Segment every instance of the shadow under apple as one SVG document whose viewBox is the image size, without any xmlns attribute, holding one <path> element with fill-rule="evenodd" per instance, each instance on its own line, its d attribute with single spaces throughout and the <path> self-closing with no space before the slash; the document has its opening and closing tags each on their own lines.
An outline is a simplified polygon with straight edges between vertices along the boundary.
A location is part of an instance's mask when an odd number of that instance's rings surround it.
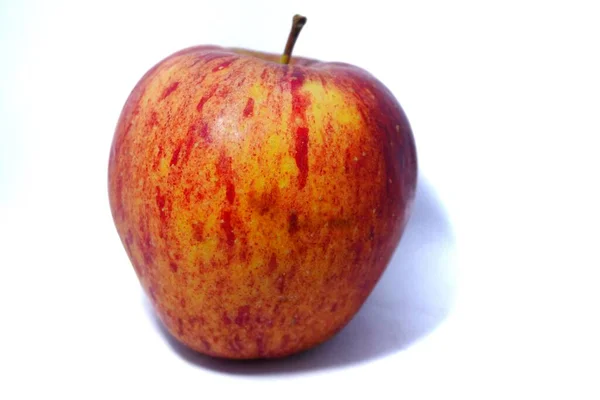
<svg viewBox="0 0 600 400">
<path fill-rule="evenodd" d="M 401 351 L 431 332 L 445 319 L 451 308 L 454 296 L 454 248 L 454 238 L 444 210 L 432 188 L 425 179 L 419 178 L 412 214 L 400 243 L 388 267 L 374 290 L 361 309 L 348 325 L 330 340 L 310 350 L 283 359 L 240 361 L 211 358 L 187 348 L 171 336 L 156 316 L 148 300 L 144 297 L 146 311 L 156 327 L 175 352 L 191 364 L 225 373 L 255 375 L 297 373 L 344 366 L 368 361 Z"/>
</svg>

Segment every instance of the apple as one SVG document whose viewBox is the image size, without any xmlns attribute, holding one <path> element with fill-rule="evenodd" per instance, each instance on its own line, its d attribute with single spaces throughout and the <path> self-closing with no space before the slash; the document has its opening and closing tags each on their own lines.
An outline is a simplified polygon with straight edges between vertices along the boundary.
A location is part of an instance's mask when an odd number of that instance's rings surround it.
<svg viewBox="0 0 600 400">
<path fill-rule="evenodd" d="M 203 45 L 182 50 L 159 62 L 141 78 L 126 101 L 114 134 L 108 169 L 109 199 L 115 226 L 138 277 L 162 323 L 178 341 L 199 352 L 218 357 L 241 359 L 283 357 L 326 341 L 347 324 L 363 304 L 387 266 L 404 230 L 415 191 L 417 172 L 415 143 L 407 118 L 391 92 L 371 74 L 355 66 L 291 56 L 292 48 L 305 19 L 296 15 L 283 56 Z"/>
</svg>

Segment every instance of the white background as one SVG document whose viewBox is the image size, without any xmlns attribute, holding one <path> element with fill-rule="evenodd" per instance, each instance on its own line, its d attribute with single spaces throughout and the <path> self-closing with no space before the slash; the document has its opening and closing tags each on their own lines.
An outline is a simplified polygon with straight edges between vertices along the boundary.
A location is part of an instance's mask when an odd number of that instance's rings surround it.
<svg viewBox="0 0 600 400">
<path fill-rule="evenodd" d="M 0 398 L 228 398 L 315 398 L 356 396 L 378 398 L 539 398 L 550 393 L 562 398 L 597 398 L 600 372 L 599 187 L 600 87 L 600 15 L 592 1 L 451 1 L 183 1 L 20 1 L 0 0 Z M 158 326 L 118 238 L 109 210 L 106 183 L 109 148 L 119 112 L 134 83 L 158 60 L 186 46 L 209 43 L 275 52 L 282 51 L 293 13 L 309 16 L 294 53 L 319 59 L 348 62 L 366 68 L 391 89 L 405 109 L 415 132 L 420 166 L 419 188 L 413 216 L 391 265 L 361 312 L 341 334 L 313 351 L 282 361 L 235 363 L 200 357 L 173 343 Z"/>
</svg>

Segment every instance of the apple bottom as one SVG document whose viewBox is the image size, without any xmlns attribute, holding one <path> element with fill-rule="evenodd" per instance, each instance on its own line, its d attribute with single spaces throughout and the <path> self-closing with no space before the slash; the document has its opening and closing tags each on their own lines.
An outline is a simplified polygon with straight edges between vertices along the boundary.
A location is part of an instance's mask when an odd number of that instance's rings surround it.
<svg viewBox="0 0 600 400">
<path fill-rule="evenodd" d="M 213 357 L 231 359 L 258 359 L 281 358 L 313 348 L 325 342 L 343 329 L 354 317 L 370 293 L 375 282 L 371 282 L 352 294 L 340 294 L 332 298 L 322 294 L 320 304 L 315 307 L 316 311 L 297 311 L 310 309 L 311 305 L 298 308 L 289 303 L 294 296 L 278 296 L 272 314 L 261 314 L 261 308 L 255 304 L 239 307 L 236 313 L 230 315 L 225 312 L 218 328 L 207 328 L 205 317 L 190 317 L 186 312 L 179 317 L 176 312 L 160 311 L 164 309 L 158 302 L 154 305 L 161 323 L 165 326 L 169 334 L 181 344 L 193 350 Z M 150 291 L 150 297 L 156 300 Z M 263 305 L 269 301 L 261 301 Z"/>
</svg>

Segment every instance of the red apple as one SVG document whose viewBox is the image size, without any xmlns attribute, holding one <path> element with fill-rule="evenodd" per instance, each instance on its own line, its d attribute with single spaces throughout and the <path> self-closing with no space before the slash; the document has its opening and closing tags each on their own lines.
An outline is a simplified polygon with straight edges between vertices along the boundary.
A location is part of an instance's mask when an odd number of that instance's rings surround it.
<svg viewBox="0 0 600 400">
<path fill-rule="evenodd" d="M 115 132 L 109 160 L 109 191 L 112 214 L 119 234 L 140 281 L 162 322 L 176 339 L 199 352 L 226 358 L 262 358 L 285 356 L 315 346 L 338 332 L 359 310 L 389 262 L 404 229 L 415 192 L 417 169 L 414 140 L 406 117 L 392 93 L 369 73 L 349 64 L 320 62 L 298 57 L 290 60 L 291 48 L 303 20 L 297 18 L 284 57 L 242 50 L 207 46 L 189 48 L 165 58 L 144 75 L 126 101 Z"/>
</svg>

